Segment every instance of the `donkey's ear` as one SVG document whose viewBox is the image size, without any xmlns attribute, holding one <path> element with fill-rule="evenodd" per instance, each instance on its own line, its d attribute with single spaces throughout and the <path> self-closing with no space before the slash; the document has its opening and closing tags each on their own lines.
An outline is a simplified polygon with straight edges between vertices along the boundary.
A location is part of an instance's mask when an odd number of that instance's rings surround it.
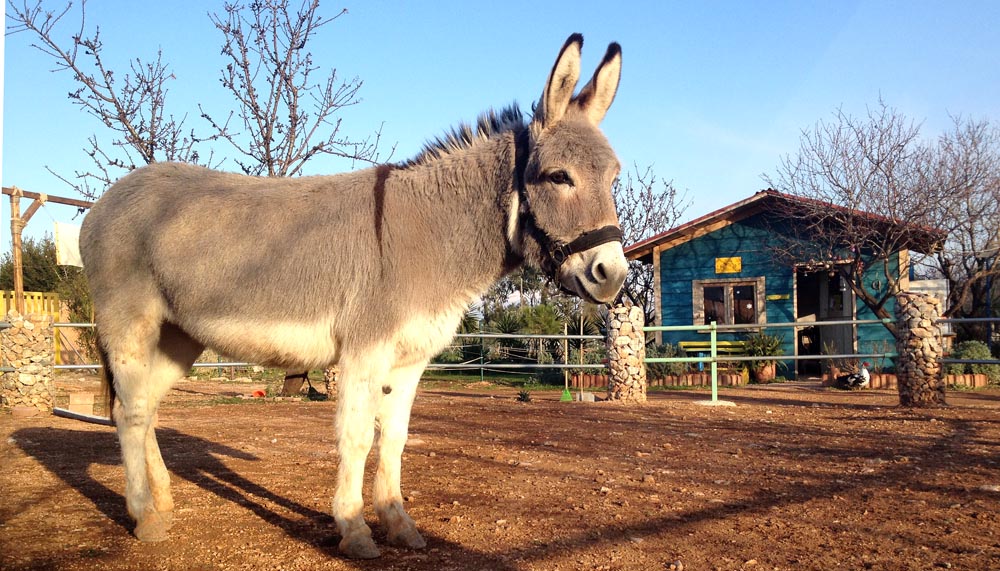
<svg viewBox="0 0 1000 571">
<path fill-rule="evenodd" d="M 581 109 L 593 125 L 599 124 L 604 117 L 614 98 L 618 87 L 621 71 L 621 46 L 617 43 L 611 43 L 602 61 L 591 79 L 574 101 Z"/>
<path fill-rule="evenodd" d="M 536 112 L 536 120 L 540 119 L 543 126 L 548 127 L 559 121 L 566 112 L 579 78 L 581 53 L 583 38 L 581 34 L 575 33 L 570 36 L 564 44 L 554 65 L 544 89 L 540 105 Z"/>
</svg>

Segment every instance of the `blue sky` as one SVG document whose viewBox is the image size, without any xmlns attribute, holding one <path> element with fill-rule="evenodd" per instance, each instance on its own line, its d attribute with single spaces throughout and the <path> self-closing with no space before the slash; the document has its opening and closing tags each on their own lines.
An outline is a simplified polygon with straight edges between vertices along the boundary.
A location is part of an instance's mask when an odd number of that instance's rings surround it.
<svg viewBox="0 0 1000 571">
<path fill-rule="evenodd" d="M 686 190 L 692 203 L 686 215 L 695 217 L 747 197 L 765 186 L 760 174 L 773 173 L 783 155 L 797 152 L 800 133 L 839 108 L 860 115 L 880 98 L 923 125 L 923 135 L 933 137 L 948 127 L 952 114 L 1000 121 L 1000 2 L 811 2 L 618 2 L 524 2 L 484 3 L 444 0 L 425 2 L 348 1 L 323 3 L 323 12 L 332 15 L 345 6 L 349 13 L 327 27 L 310 47 L 317 62 L 363 80 L 362 103 L 343 114 L 345 133 L 360 138 L 383 124 L 384 149 L 396 143 L 395 161 L 413 156 L 425 141 L 461 121 L 471 121 L 482 111 L 517 101 L 525 110 L 537 98 L 560 45 L 571 32 L 584 33 L 584 75 L 589 76 L 610 40 L 622 43 L 624 64 L 619 93 L 602 126 L 624 165 L 652 166 L 657 175 Z M 52 62 L 29 46 L 28 33 L 5 38 L 2 185 L 70 197 L 73 192 L 45 169 L 67 174 L 89 166 L 82 150 L 91 134 L 103 135 L 102 126 L 67 101 L 73 79 L 66 73 L 50 73 Z M 90 0 L 87 22 L 100 25 L 108 61 L 122 69 L 132 57 L 151 61 L 159 48 L 177 78 L 171 83 L 168 104 L 176 115 L 189 114 L 188 126 L 203 130 L 196 106 L 199 102 L 221 115 L 231 107 L 219 82 L 220 36 L 206 16 L 213 2 L 184 0 L 145 3 L 117 0 Z M 70 221 L 76 209 L 50 205 L 34 216 L 25 233 L 37 237 L 52 230 L 52 219 Z M 3 200 L 0 221 L 0 252 L 9 249 L 9 204 Z M 307 174 L 341 172 L 350 166 L 327 160 L 311 162 Z M 215 155 L 232 155 L 232 150 L 219 143 Z M 74 29 L 64 25 L 61 32 L 67 39 Z"/>
</svg>

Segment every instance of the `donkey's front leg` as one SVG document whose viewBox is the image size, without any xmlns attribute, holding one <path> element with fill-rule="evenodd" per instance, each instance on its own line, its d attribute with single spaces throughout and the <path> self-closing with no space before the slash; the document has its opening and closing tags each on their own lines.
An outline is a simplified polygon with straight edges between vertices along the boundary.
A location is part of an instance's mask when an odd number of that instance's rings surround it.
<svg viewBox="0 0 1000 571">
<path fill-rule="evenodd" d="M 339 547 L 340 552 L 349 558 L 368 559 L 379 557 L 380 553 L 371 536 L 371 530 L 365 522 L 363 514 L 363 482 L 365 463 L 373 442 L 377 401 L 384 372 L 376 372 L 356 361 L 347 362 L 341 361 L 341 376 L 338 380 L 338 395 L 336 429 L 338 440 L 339 462 L 337 484 L 333 502 L 333 514 L 342 538 Z"/>
<path fill-rule="evenodd" d="M 422 363 L 416 366 L 393 369 L 382 388 L 382 396 L 377 415 L 378 437 L 378 461 L 374 487 L 374 506 L 381 522 L 387 528 L 389 544 L 418 549 L 426 546 L 426 542 L 417 530 L 413 520 L 406 512 L 403 506 L 400 488 L 401 457 L 407 438 L 410 413 L 418 382 L 425 365 Z"/>
</svg>

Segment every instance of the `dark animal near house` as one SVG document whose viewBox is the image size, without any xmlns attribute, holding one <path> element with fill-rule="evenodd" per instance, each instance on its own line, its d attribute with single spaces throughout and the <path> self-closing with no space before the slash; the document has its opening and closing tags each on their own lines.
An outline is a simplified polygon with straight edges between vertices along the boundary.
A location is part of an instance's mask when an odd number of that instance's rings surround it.
<svg viewBox="0 0 1000 571">
<path fill-rule="evenodd" d="M 845 390 L 852 390 L 866 387 L 870 382 L 870 374 L 868 370 L 868 363 L 864 361 L 859 372 L 843 375 L 836 378 L 835 387 Z"/>
</svg>

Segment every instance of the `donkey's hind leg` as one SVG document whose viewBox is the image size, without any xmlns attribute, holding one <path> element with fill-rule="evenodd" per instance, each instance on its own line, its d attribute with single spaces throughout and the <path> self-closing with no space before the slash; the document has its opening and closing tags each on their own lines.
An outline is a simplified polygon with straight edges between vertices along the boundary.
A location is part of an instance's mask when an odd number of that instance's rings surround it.
<svg viewBox="0 0 1000 571">
<path fill-rule="evenodd" d="M 374 506 L 381 522 L 387 528 L 389 544 L 416 549 L 426 547 L 426 542 L 417 529 L 413 520 L 404 510 L 400 488 L 401 458 L 408 435 L 410 413 L 418 382 L 425 364 L 393 369 L 383 386 L 377 415 L 378 437 L 378 461 L 374 485 Z"/>
<path fill-rule="evenodd" d="M 164 324 L 161 328 L 159 341 L 153 358 L 155 370 L 163 379 L 154 379 L 154 383 L 165 385 L 164 392 L 186 373 L 204 349 L 203 345 L 195 341 L 173 324 Z M 146 462 L 146 472 L 154 509 L 163 517 L 168 526 L 172 523 L 173 500 L 169 488 L 170 484 L 169 475 L 164 463 L 155 434 L 155 418 L 147 431 L 145 444 Z M 162 397 L 162 393 L 156 399 L 157 403 Z"/>
<path fill-rule="evenodd" d="M 135 536 L 142 541 L 160 541 L 166 538 L 171 522 L 172 499 L 169 490 L 169 478 L 159 450 L 153 426 L 153 419 L 161 399 L 175 381 L 185 373 L 203 347 L 171 324 L 163 324 L 146 338 L 132 337 L 130 345 L 107 345 L 108 358 L 113 374 L 117 399 L 114 414 L 121 446 L 126 477 L 126 501 L 129 513 L 136 521 Z"/>
</svg>

